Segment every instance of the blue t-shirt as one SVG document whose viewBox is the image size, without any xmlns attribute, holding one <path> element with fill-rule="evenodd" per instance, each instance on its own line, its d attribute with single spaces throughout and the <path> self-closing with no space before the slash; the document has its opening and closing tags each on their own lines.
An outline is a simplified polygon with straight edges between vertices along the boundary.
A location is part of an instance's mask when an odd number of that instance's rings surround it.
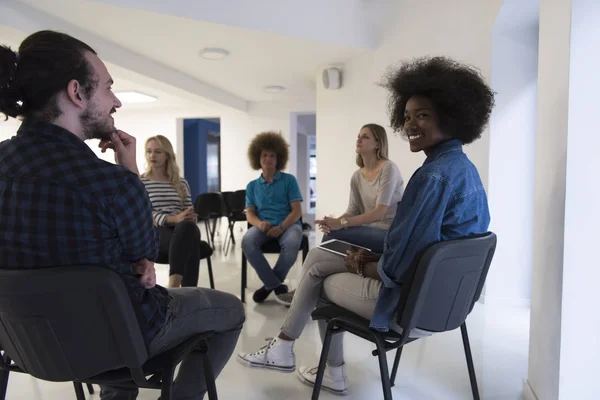
<svg viewBox="0 0 600 400">
<path fill-rule="evenodd" d="M 258 218 L 267 221 L 275 226 L 280 225 L 292 211 L 291 203 L 298 201 L 302 202 L 303 200 L 296 178 L 292 175 L 278 171 L 275 176 L 272 183 L 267 182 L 262 175 L 257 179 L 248 183 L 246 190 L 246 207 L 254 207 Z"/>
<path fill-rule="evenodd" d="M 427 158 L 423 166 L 416 171 L 407 186 L 393 222 L 386 236 L 383 254 L 379 262 L 378 271 L 383 282 L 371 321 L 371 327 L 386 332 L 389 328 L 389 322 L 394 317 L 400 296 L 401 287 L 406 275 L 419 253 L 426 247 L 435 242 L 450 240 L 487 232 L 490 219 L 486 194 L 476 167 L 472 164 L 463 151 L 461 141 L 452 140 L 438 145 Z"/>
</svg>

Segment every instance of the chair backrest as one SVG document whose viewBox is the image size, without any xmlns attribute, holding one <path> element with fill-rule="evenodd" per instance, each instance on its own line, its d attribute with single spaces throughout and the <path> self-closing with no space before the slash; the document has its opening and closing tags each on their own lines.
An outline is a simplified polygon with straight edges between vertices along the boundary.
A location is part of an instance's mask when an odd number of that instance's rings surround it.
<svg viewBox="0 0 600 400">
<path fill-rule="evenodd" d="M 244 212 L 246 207 L 246 190 L 238 190 L 234 192 L 230 206 L 231 213 L 232 212 L 236 214 L 240 214 Z"/>
<path fill-rule="evenodd" d="M 399 304 L 397 320 L 399 325 L 408 332 L 416 327 L 430 331 L 439 332 L 452 330 L 463 324 L 481 294 L 495 250 L 497 239 L 495 234 L 489 232 L 485 234 L 461 239 L 441 242 L 432 245 L 423 252 L 413 271 L 413 277 L 408 290 L 404 291 Z"/>
<path fill-rule="evenodd" d="M 223 201 L 221 193 L 204 193 L 199 195 L 196 199 L 194 206 L 195 211 L 199 219 L 204 219 L 217 218 L 223 216 Z"/>
<path fill-rule="evenodd" d="M 69 381 L 90 377 L 103 372 L 124 367 L 138 368 L 149 358 L 130 297 L 123 281 L 117 273 L 108 269 L 95 266 L 71 266 L 39 269 L 0 270 L 0 344 L 10 358 L 24 371 L 40 379 L 52 381 Z"/>
<path fill-rule="evenodd" d="M 224 210 L 224 215 L 231 215 L 234 196 L 234 192 L 228 191 L 226 192 L 221 192 L 223 202 Z"/>
</svg>

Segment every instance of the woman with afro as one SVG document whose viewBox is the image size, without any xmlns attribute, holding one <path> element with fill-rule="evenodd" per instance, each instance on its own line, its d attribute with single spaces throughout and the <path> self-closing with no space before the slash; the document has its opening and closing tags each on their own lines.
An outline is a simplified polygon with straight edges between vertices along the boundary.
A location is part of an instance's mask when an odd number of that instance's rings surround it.
<svg viewBox="0 0 600 400">
<path fill-rule="evenodd" d="M 246 210 L 247 220 L 252 226 L 244 236 L 242 242 L 242 249 L 250 264 L 254 268 L 264 285 L 254 293 L 253 300 L 258 303 L 263 302 L 274 290 L 276 297 L 288 293 L 288 288 L 283 282 L 297 258 L 302 239 L 302 229 L 300 219 L 302 215 L 301 204 L 302 198 L 297 181 L 293 175 L 281 172 L 286 167 L 289 156 L 288 145 L 280 134 L 275 132 L 266 132 L 256 135 L 248 148 L 248 156 L 252 169 L 261 170 L 261 175 L 246 186 Z M 281 248 L 278 260 L 272 270 L 260 247 L 271 240 L 277 240 Z"/>
<path fill-rule="evenodd" d="M 345 259 L 319 249 L 311 251 L 304 264 L 305 272 L 294 297 L 286 320 L 278 336 L 266 346 L 253 353 L 238 353 L 238 361 L 249 366 L 290 372 L 295 370 L 294 341 L 299 338 L 315 307 L 334 303 L 370 320 L 371 328 L 381 331 L 400 330 L 394 318 L 403 283 L 410 266 L 422 250 L 434 242 L 461 238 L 486 232 L 490 221 L 487 199 L 478 171 L 463 151 L 463 146 L 479 138 L 488 122 L 494 102 L 494 94 L 476 69 L 443 57 L 419 59 L 404 63 L 387 75 L 383 84 L 390 92 L 389 108 L 392 127 L 407 139 L 412 152 L 424 152 L 426 160 L 409 181 L 386 238 L 382 256 L 361 252 L 348 255 Z M 344 361 L 342 335 L 333 335 L 322 388 L 339 394 L 346 394 L 348 386 Z M 309 386 L 314 384 L 317 368 L 298 367 L 298 378 Z M 432 333 L 415 328 L 409 335 L 414 338 Z M 318 321 L 323 335 L 326 327 L 324 321 Z"/>
</svg>

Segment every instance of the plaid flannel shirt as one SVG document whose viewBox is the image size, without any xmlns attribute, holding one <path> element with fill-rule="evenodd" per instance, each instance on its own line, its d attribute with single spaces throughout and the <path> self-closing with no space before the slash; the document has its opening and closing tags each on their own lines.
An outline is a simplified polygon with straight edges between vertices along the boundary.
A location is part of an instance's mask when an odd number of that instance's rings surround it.
<svg viewBox="0 0 600 400">
<path fill-rule="evenodd" d="M 0 144 L 0 268 L 38 268 L 87 264 L 113 269 L 120 274 L 128 289 L 147 346 L 165 323 L 167 306 L 170 299 L 167 290 L 159 286 L 152 289 L 144 289 L 133 272 L 131 264 L 143 258 L 154 259 L 158 251 L 158 238 L 153 224 L 151 204 L 144 186 L 138 177 L 121 166 L 100 160 L 86 144 L 72 133 L 58 126 L 27 118 L 22 124 L 16 136 Z"/>
</svg>

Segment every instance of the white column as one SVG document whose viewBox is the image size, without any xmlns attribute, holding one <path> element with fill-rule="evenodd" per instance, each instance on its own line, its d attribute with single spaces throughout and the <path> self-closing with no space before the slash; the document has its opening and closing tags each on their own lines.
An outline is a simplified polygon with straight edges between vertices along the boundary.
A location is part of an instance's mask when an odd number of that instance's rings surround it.
<svg viewBox="0 0 600 400">
<path fill-rule="evenodd" d="M 496 104 L 490 124 L 490 141 L 488 195 L 491 218 L 490 230 L 500 237 L 492 266 L 488 275 L 482 300 L 486 304 L 498 304 L 511 307 L 529 307 L 531 300 L 531 288 L 535 163 L 538 57 L 538 27 L 534 19 L 515 27 L 514 16 L 515 12 L 535 0 L 506 0 L 496 20 L 492 35 L 492 85 L 496 95 Z"/>
<path fill-rule="evenodd" d="M 558 400 L 561 330 L 561 304 L 563 276 L 563 263 L 567 143 L 569 100 L 569 70 L 571 14 L 571 0 L 540 0 L 538 96 L 535 175 L 535 196 L 531 314 L 529 368 L 525 391 L 526 398 L 544 400 Z"/>
<path fill-rule="evenodd" d="M 600 3 L 596 0 L 572 0 L 570 76 L 566 199 L 565 211 L 564 256 L 561 321 L 560 373 L 559 399 L 600 400 L 600 302 L 598 298 L 600 279 L 599 243 L 600 213 L 600 158 L 598 154 L 600 147 L 600 135 L 597 119 L 600 114 L 598 98 L 600 87 Z"/>
</svg>

